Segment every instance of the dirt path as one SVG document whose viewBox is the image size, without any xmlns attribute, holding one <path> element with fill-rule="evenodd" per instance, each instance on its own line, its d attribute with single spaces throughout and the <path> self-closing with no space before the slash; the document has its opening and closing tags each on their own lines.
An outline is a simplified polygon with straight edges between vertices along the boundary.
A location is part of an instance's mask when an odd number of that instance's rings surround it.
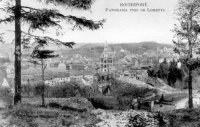
<svg viewBox="0 0 200 127">
<path fill-rule="evenodd" d="M 188 98 L 186 98 L 179 100 L 175 105 L 176 109 L 182 109 L 187 107 Z"/>
<path fill-rule="evenodd" d="M 175 105 L 176 109 L 181 109 L 189 107 L 188 106 L 188 97 L 182 99 L 178 101 L 177 101 Z M 194 108 L 200 107 L 200 93 L 195 91 L 193 95 L 193 102 Z"/>
</svg>

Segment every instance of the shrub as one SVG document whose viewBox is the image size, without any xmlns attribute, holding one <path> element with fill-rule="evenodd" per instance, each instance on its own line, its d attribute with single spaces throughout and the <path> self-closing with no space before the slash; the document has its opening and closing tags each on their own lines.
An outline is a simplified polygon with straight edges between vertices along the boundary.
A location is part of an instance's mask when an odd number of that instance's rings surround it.
<svg viewBox="0 0 200 127">
<path fill-rule="evenodd" d="M 91 89 L 83 87 L 85 88 L 83 88 L 80 86 L 81 85 L 75 82 L 71 82 L 69 83 L 64 83 L 60 85 L 52 86 L 50 86 L 46 87 L 46 96 L 50 97 L 59 98 L 63 98 L 74 97 L 78 95 L 85 97 L 86 97 L 90 96 L 91 93 L 92 96 Z"/>
<path fill-rule="evenodd" d="M 178 127 L 182 126 L 193 127 L 199 127 L 200 123 L 200 119 L 199 121 L 200 115 L 200 110 L 198 109 L 179 109 L 181 110 L 177 110 L 169 112 L 165 112 L 164 114 L 165 116 L 168 120 L 168 126 L 171 127 Z"/>
<path fill-rule="evenodd" d="M 49 105 L 49 107 L 54 108 L 59 108 L 63 107 L 59 104 L 55 102 L 51 102 L 47 105 Z"/>
<path fill-rule="evenodd" d="M 138 114 L 134 116 L 130 115 L 128 121 L 129 121 L 127 125 L 125 126 L 128 127 L 146 127 L 150 125 L 149 120 Z"/>
<path fill-rule="evenodd" d="M 147 88 L 140 87 L 136 87 L 132 85 L 125 85 L 127 86 L 123 86 L 121 87 L 116 89 L 116 96 L 123 96 L 135 98 L 142 97 L 147 93 L 150 92 L 155 92 L 155 90 Z"/>
<path fill-rule="evenodd" d="M 130 97 L 118 96 L 117 99 L 119 106 L 120 109 L 127 109 L 131 108 L 131 106 L 132 98 Z"/>
<path fill-rule="evenodd" d="M 38 84 L 37 86 L 27 85 L 22 85 L 22 96 L 26 96 L 30 97 L 31 96 L 35 94 L 33 93 L 38 94 L 39 94 L 38 91 L 36 93 L 36 89 L 39 89 L 35 87 L 38 87 Z"/>
<path fill-rule="evenodd" d="M 9 88 L 0 88 L 0 96 L 6 97 L 7 96 L 11 96 L 11 89 Z"/>
<path fill-rule="evenodd" d="M 97 108 L 106 109 L 119 109 L 119 104 L 117 98 L 110 96 L 95 96 L 97 97 L 93 97 L 89 99 L 94 107 L 97 109 Z"/>
<path fill-rule="evenodd" d="M 58 84 L 54 86 L 51 86 L 45 85 L 44 91 L 45 89 L 45 97 L 60 98 L 64 98 L 73 97 L 79 94 L 81 96 L 87 97 L 89 96 L 93 96 L 92 90 L 88 88 L 83 88 L 76 82 L 70 82 L 68 83 Z M 40 96 L 43 88 L 44 87 L 40 84 L 38 84 L 38 85 L 30 87 L 28 86 L 23 86 L 23 95 L 27 95 L 27 94 L 29 95 L 30 93 L 34 95 L 35 96 Z"/>
<path fill-rule="evenodd" d="M 93 127 L 98 121 L 98 120 L 95 115 L 90 113 L 91 112 L 79 112 L 69 111 L 65 111 L 54 109 L 44 108 L 40 108 L 37 106 L 28 105 L 22 104 L 24 105 L 18 105 L 12 109 L 7 111 L 5 115 L 5 117 L 9 117 L 11 119 L 9 123 L 8 122 L 9 126 L 26 127 L 52 127 L 71 126 L 71 125 L 78 126 L 82 125 L 90 127 L 89 126 Z M 58 105 L 54 103 L 53 105 Z"/>
</svg>

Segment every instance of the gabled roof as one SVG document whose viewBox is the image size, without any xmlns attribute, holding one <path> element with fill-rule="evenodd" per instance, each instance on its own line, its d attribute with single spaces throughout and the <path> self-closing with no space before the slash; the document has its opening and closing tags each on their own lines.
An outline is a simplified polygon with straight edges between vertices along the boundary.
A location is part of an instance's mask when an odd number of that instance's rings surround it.
<svg viewBox="0 0 200 127">
<path fill-rule="evenodd" d="M 6 78 L 4 78 L 2 84 L 1 82 L 1 87 L 10 87 L 10 86 Z"/>
</svg>

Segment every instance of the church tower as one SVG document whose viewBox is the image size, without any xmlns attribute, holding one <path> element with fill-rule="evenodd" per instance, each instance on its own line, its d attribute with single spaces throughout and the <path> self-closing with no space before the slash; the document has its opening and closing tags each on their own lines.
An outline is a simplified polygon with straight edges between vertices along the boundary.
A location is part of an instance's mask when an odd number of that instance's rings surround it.
<svg viewBox="0 0 200 127">
<path fill-rule="evenodd" d="M 106 43 L 104 46 L 103 54 L 102 52 L 100 59 L 101 72 L 106 73 L 110 74 L 108 73 L 110 73 L 110 68 L 112 68 L 114 64 L 114 62 L 115 52 L 113 51 L 112 50 Z"/>
</svg>

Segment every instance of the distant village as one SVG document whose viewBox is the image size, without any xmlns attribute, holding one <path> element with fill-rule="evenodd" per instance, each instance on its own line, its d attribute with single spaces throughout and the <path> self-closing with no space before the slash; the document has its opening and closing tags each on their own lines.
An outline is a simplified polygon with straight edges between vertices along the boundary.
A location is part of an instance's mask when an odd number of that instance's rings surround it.
<svg viewBox="0 0 200 127">
<path fill-rule="evenodd" d="M 61 85 L 62 84 L 73 81 L 77 82 L 84 86 L 91 86 L 97 81 L 102 83 L 108 80 L 109 78 L 114 77 L 122 81 L 130 83 L 136 81 L 145 81 L 148 77 L 147 73 L 147 69 L 151 68 L 155 64 L 155 60 L 160 63 L 165 59 L 169 62 L 173 59 L 177 59 L 179 57 L 174 53 L 172 48 L 167 48 L 159 49 L 158 47 L 156 51 L 148 51 L 142 54 L 142 55 L 130 53 L 128 50 L 122 49 L 118 52 L 112 50 L 109 45 L 105 44 L 104 49 L 99 58 L 92 58 L 84 56 L 80 54 L 75 54 L 70 58 L 61 54 L 58 58 L 54 58 L 46 60 L 45 79 L 45 84 L 49 86 Z M 41 72 L 41 66 L 36 64 L 31 63 L 27 56 L 28 53 L 24 55 L 22 61 L 22 85 L 37 85 L 42 82 Z M 0 84 L 3 86 L 9 86 L 14 87 L 14 64 L 12 60 L 9 62 L 4 64 L 4 69 L 1 69 L 1 75 Z M 102 86 L 99 86 L 100 90 Z"/>
</svg>

